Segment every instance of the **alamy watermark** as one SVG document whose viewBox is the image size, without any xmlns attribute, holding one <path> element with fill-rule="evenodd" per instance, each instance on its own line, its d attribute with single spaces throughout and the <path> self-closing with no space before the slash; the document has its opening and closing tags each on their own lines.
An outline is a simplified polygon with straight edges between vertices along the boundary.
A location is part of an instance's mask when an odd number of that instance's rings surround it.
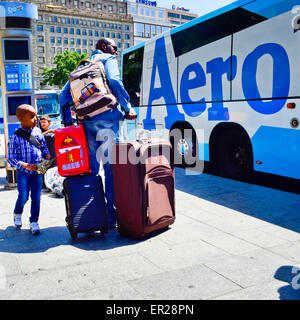
<svg viewBox="0 0 300 320">
<path fill-rule="evenodd" d="M 298 267 L 293 267 L 292 270 L 292 274 L 296 274 L 293 278 L 291 284 L 293 289 L 295 290 L 299 290 L 300 288 L 300 268 Z"/>
<path fill-rule="evenodd" d="M 96 141 L 100 144 L 96 152 L 96 158 L 98 162 L 116 164 L 130 164 L 135 165 L 139 164 L 156 165 L 165 165 L 169 163 L 182 166 L 187 167 L 186 175 L 198 175 L 203 173 L 204 162 L 199 160 L 199 155 L 204 158 L 204 129 L 195 130 L 186 128 L 182 129 L 176 128 L 170 131 L 165 129 L 155 130 L 149 131 L 141 129 L 137 129 L 135 136 L 128 137 L 122 132 L 124 128 L 121 127 L 121 135 L 117 137 L 113 130 L 109 129 L 103 129 L 99 131 L 96 137 Z M 151 147 L 145 152 L 139 152 L 143 147 L 151 142 Z M 129 146 L 121 143 L 136 140 L 137 144 Z M 173 148 L 169 148 L 168 143 L 157 143 L 158 141 L 163 142 L 167 142 L 172 141 Z M 121 142 L 116 149 L 116 142 Z"/>
<path fill-rule="evenodd" d="M 300 30 L 300 5 L 296 6 L 292 9 L 292 14 L 296 15 L 292 20 L 292 26 L 294 33 L 295 33 Z"/>
</svg>

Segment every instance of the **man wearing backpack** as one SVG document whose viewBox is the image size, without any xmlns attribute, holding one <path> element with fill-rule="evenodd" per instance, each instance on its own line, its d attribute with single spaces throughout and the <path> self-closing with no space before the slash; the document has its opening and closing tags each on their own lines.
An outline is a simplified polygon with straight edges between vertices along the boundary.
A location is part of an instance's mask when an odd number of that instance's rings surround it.
<svg viewBox="0 0 300 320">
<path fill-rule="evenodd" d="M 109 227 L 113 229 L 116 225 L 116 216 L 114 194 L 113 177 L 111 159 L 112 146 L 115 138 L 119 138 L 119 122 L 125 118 L 131 120 L 138 118 L 135 111 L 130 104 L 130 98 L 123 85 L 118 67 L 117 56 L 117 46 L 113 40 L 106 38 L 100 38 L 96 45 L 96 50 L 93 51 L 89 59 L 91 61 L 95 61 L 99 59 L 104 65 L 106 78 L 110 90 L 117 100 L 118 104 L 113 108 L 106 108 L 104 112 L 95 115 L 91 112 L 90 116 L 85 116 L 83 121 L 88 143 L 90 159 L 90 167 L 93 174 L 98 174 L 100 166 L 100 159 L 106 158 L 106 161 L 102 161 L 105 174 L 105 194 L 107 202 L 107 208 L 109 220 Z M 70 82 L 68 81 L 59 95 L 59 101 L 61 108 L 62 116 L 66 125 L 72 125 L 73 121 L 70 107 L 73 103 L 71 91 Z M 88 87 L 86 91 L 89 95 L 93 89 Z M 82 90 L 84 96 L 86 96 L 85 91 Z M 125 111 L 125 117 L 121 110 Z"/>
</svg>

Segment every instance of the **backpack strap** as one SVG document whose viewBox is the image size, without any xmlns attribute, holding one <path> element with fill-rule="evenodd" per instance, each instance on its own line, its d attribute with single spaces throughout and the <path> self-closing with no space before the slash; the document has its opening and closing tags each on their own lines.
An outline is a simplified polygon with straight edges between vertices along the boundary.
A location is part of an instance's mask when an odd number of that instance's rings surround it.
<svg viewBox="0 0 300 320">
<path fill-rule="evenodd" d="M 41 149 L 41 144 L 37 139 L 37 138 L 27 131 L 26 131 L 21 128 L 20 128 L 15 132 L 15 136 L 16 135 L 20 137 L 29 142 L 39 149 Z"/>
<path fill-rule="evenodd" d="M 87 64 L 98 62 L 100 59 L 101 54 L 97 54 L 95 59 L 93 60 L 89 60 L 87 59 L 80 61 L 76 68 L 74 70 L 75 72 L 78 68 L 79 69 L 80 66 Z"/>
</svg>

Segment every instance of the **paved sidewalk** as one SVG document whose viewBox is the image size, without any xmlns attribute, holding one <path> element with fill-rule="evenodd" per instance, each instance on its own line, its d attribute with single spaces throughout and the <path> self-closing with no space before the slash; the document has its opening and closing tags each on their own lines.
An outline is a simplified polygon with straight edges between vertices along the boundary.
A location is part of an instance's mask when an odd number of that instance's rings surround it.
<svg viewBox="0 0 300 320">
<path fill-rule="evenodd" d="M 92 236 L 81 234 L 76 242 L 72 242 L 65 224 L 65 199 L 57 198 L 52 194 L 43 193 L 42 198 L 40 224 L 42 231 L 41 235 L 33 237 L 30 233 L 28 224 L 30 202 L 27 203 L 24 213 L 23 228 L 18 231 L 12 225 L 12 212 L 17 195 L 17 190 L 8 191 L 3 188 L 5 181 L 5 170 L 0 168 L 0 299 L 155 299 L 300 299 L 300 196 L 277 190 L 230 180 L 206 174 L 198 175 L 185 175 L 184 169 L 176 169 L 176 199 L 177 219 L 174 225 L 166 231 L 155 236 L 141 241 L 132 240 L 119 236 L 117 230 L 103 237 L 96 233 Z"/>
</svg>

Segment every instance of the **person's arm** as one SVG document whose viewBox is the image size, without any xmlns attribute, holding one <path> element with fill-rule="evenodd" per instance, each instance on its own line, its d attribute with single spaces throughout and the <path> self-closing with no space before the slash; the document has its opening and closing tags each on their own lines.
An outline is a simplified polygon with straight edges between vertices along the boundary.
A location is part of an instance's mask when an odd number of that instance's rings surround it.
<svg viewBox="0 0 300 320">
<path fill-rule="evenodd" d="M 60 110 L 63 121 L 66 126 L 71 125 L 73 124 L 73 120 L 71 110 L 71 108 L 70 108 L 73 103 L 73 99 L 70 90 L 70 85 L 69 80 L 65 85 L 63 89 L 61 91 L 59 95 L 59 98 Z"/>
<path fill-rule="evenodd" d="M 16 135 L 13 135 L 11 139 L 10 139 L 8 151 L 8 158 L 7 160 L 9 164 L 13 167 L 15 167 L 20 170 L 25 162 L 17 160 L 17 156 L 18 140 Z"/>
<path fill-rule="evenodd" d="M 129 119 L 135 119 L 136 117 L 136 113 L 132 107 L 130 103 L 130 98 L 127 92 L 124 87 L 123 83 L 121 79 L 117 60 L 115 56 L 112 56 L 107 59 L 105 63 L 105 67 L 106 75 L 109 86 L 116 97 L 119 103 L 125 111 L 126 117 Z"/>
</svg>

